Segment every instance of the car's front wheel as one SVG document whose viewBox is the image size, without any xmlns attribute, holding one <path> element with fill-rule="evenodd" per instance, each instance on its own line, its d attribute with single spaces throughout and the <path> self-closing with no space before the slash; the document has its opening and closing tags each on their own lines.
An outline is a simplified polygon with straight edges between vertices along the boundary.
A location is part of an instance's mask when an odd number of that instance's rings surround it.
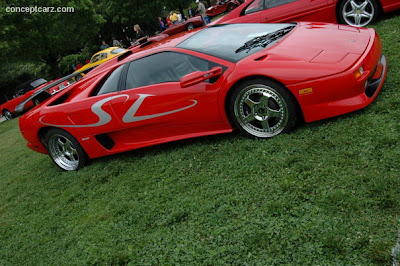
<svg viewBox="0 0 400 266">
<path fill-rule="evenodd" d="M 186 27 L 188 31 L 190 31 L 194 29 L 195 27 L 196 26 L 192 23 L 189 23 Z"/>
<path fill-rule="evenodd" d="M 379 14 L 379 7 L 376 0 L 345 0 L 340 3 L 338 11 L 338 21 L 343 24 L 347 24 L 353 26 L 364 27 L 376 20 Z"/>
<path fill-rule="evenodd" d="M 241 132 L 250 137 L 265 138 L 273 137 L 281 133 L 288 132 L 295 124 L 297 118 L 295 104 L 292 95 L 281 85 L 273 81 L 261 79 L 246 81 L 234 89 L 231 95 L 229 105 L 229 111 L 231 119 L 234 124 Z"/>
<path fill-rule="evenodd" d="M 13 117 L 12 113 L 8 110 L 6 109 L 4 109 L 3 112 L 4 117 L 8 120 L 11 120 Z"/>
<path fill-rule="evenodd" d="M 49 155 L 58 167 L 65 171 L 70 171 L 77 170 L 83 167 L 85 164 L 87 156 L 81 146 L 78 142 L 72 135 L 65 131 L 60 129 L 52 129 L 47 132 L 45 137 L 45 141 L 46 145 Z"/>
</svg>

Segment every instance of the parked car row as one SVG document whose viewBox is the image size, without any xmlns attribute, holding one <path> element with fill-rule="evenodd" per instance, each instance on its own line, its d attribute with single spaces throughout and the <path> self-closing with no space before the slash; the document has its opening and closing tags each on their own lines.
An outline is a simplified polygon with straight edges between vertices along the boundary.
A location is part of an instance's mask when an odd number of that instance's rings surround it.
<svg viewBox="0 0 400 266">
<path fill-rule="evenodd" d="M 254 138 L 270 138 L 289 131 L 295 126 L 298 119 L 311 122 L 351 112 L 365 107 L 375 99 L 384 83 L 387 71 L 387 64 L 380 39 L 373 29 L 319 22 L 340 20 L 340 16 L 355 19 L 353 24 L 362 24 L 367 16 L 370 24 L 380 13 L 400 8 L 399 4 L 391 0 L 376 2 L 372 0 L 351 1 L 317 0 L 285 0 L 281 1 L 255 0 L 245 2 L 213 24 L 220 25 L 191 30 L 174 36 L 163 35 L 119 54 L 87 73 L 81 80 L 50 97 L 44 97 L 40 105 L 19 119 L 21 132 L 32 150 L 49 155 L 55 164 L 63 170 L 76 170 L 81 168 L 91 159 L 171 141 L 207 135 L 227 133 L 237 129 L 247 136 Z M 316 22 L 262 23 L 300 20 L 311 20 Z M 16 108 L 22 111 L 29 98 Z M 63 82 L 71 78 L 73 74 L 55 83 Z M 36 94 L 48 91 L 43 87 Z"/>
</svg>

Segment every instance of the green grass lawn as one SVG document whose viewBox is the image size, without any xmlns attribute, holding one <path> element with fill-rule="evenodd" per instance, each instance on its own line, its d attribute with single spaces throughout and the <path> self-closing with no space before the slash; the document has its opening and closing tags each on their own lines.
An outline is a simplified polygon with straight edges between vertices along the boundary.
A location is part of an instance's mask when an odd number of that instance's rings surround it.
<svg viewBox="0 0 400 266">
<path fill-rule="evenodd" d="M 121 264 L 130 263 L 136 265 L 159 264 L 243 264 L 258 265 L 281 264 L 346 265 L 391 264 L 391 250 L 397 242 L 400 214 L 400 152 L 399 143 L 400 121 L 400 15 L 396 13 L 373 25 L 382 38 L 389 65 L 387 81 L 376 101 L 363 110 L 336 118 L 298 126 L 291 134 L 285 134 L 266 141 L 248 139 L 237 133 L 181 141 L 99 159 L 78 172 L 61 172 L 48 157 L 29 150 L 19 132 L 17 119 L 0 124 L 0 265 L 20 264 Z"/>
</svg>

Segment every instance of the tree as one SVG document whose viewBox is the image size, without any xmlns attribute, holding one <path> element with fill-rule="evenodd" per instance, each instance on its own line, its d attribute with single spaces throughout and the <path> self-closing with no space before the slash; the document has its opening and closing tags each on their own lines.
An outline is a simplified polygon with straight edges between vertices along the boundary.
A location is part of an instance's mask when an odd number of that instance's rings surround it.
<svg viewBox="0 0 400 266">
<path fill-rule="evenodd" d="M 101 15 L 95 13 L 93 2 L 90 0 L 76 0 L 67 2 L 62 5 L 61 1 L 56 0 L 40 1 L 30 0 L 18 1 L 15 0 L 6 2 L 1 5 L 7 7 L 0 10 L 0 24 L 2 28 L 0 35 L 3 45 L 5 42 L 10 49 L 11 55 L 17 59 L 39 61 L 43 62 L 50 66 L 53 77 L 59 77 L 62 75 L 58 65 L 59 62 L 63 56 L 76 52 L 84 46 L 86 40 L 98 32 L 100 25 L 105 22 Z M 19 7 L 36 7 L 68 7 L 73 8 L 73 12 L 69 13 L 53 12 L 46 13 L 44 12 L 9 12 L 12 11 L 20 11 Z"/>
</svg>

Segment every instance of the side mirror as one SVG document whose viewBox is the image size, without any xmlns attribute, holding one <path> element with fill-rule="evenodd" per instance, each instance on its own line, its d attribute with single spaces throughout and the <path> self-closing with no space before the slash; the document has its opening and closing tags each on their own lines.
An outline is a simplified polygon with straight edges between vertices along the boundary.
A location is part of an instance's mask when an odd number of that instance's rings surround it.
<svg viewBox="0 0 400 266">
<path fill-rule="evenodd" d="M 180 86 L 183 88 L 198 84 L 208 79 L 218 76 L 222 74 L 222 68 L 219 66 L 217 66 L 208 71 L 202 72 L 204 71 L 197 71 L 186 75 L 180 79 Z"/>
</svg>

